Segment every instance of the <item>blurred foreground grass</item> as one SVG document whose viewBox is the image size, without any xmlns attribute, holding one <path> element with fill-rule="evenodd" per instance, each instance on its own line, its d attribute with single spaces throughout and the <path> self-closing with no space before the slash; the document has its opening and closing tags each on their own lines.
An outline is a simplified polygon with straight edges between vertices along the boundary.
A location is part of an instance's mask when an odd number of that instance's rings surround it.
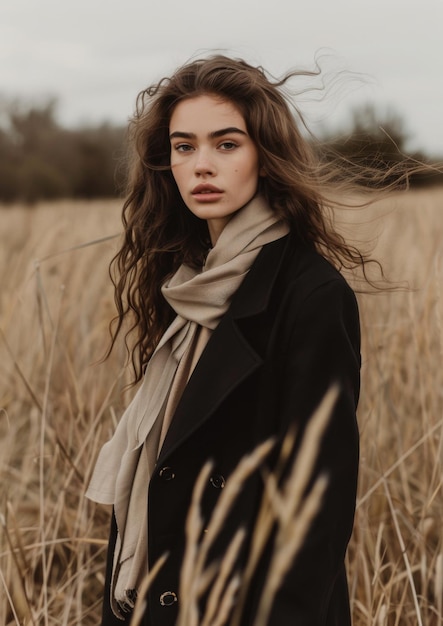
<svg viewBox="0 0 443 626">
<path fill-rule="evenodd" d="M 97 364 L 108 343 L 107 327 L 114 310 L 107 268 L 119 240 L 108 238 L 120 232 L 120 202 L 40 204 L 31 209 L 19 206 L 0 208 L 0 514 L 0 624 L 97 625 L 100 607 L 109 512 L 82 497 L 98 450 L 111 433 L 132 392 L 122 392 L 127 380 L 122 347 L 104 364 Z M 349 239 L 371 242 L 390 279 L 409 283 L 406 289 L 359 296 L 363 336 L 363 376 L 359 420 L 361 431 L 361 471 L 355 529 L 347 557 L 354 626 L 441 624 L 443 613 L 443 475 L 442 464 L 443 396 L 443 190 L 399 194 L 370 208 L 342 211 L 338 224 Z"/>
</svg>

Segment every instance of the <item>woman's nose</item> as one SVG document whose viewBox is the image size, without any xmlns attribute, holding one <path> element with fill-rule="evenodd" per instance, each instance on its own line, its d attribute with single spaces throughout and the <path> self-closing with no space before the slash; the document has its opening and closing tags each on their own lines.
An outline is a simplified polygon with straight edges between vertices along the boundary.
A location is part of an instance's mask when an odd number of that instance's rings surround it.
<svg viewBox="0 0 443 626">
<path fill-rule="evenodd" d="M 205 150 L 198 153 L 195 164 L 195 173 L 198 175 L 215 175 L 215 168 L 214 164 L 212 160 Z"/>
</svg>

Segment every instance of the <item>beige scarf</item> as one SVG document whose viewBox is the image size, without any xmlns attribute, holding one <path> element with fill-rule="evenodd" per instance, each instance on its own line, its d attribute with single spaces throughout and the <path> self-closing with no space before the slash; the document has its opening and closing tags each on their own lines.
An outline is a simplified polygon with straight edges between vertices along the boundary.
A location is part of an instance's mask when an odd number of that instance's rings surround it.
<svg viewBox="0 0 443 626">
<path fill-rule="evenodd" d="M 209 252 L 202 272 L 198 273 L 187 265 L 182 265 L 162 290 L 163 295 L 178 314 L 161 339 L 148 364 L 141 386 L 123 415 L 112 439 L 101 449 L 86 496 L 92 500 L 104 504 L 113 504 L 117 523 L 118 534 L 113 567 L 113 580 L 111 586 L 111 603 L 117 616 L 116 605 L 132 607 L 134 594 L 147 570 L 147 489 L 165 433 L 163 420 L 171 389 L 180 364 L 195 347 L 195 341 L 199 327 L 213 331 L 229 306 L 230 302 L 263 245 L 283 237 L 289 230 L 286 224 L 279 220 L 261 196 L 257 196 L 234 215 L 223 230 L 213 249 Z"/>
</svg>

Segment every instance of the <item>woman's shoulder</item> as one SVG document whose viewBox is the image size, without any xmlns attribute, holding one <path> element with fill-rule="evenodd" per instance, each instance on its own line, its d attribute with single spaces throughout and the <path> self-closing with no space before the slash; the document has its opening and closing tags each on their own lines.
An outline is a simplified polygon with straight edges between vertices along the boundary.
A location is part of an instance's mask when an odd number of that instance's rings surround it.
<svg viewBox="0 0 443 626">
<path fill-rule="evenodd" d="M 335 292 L 347 292 L 354 297 L 354 293 L 344 276 L 340 272 L 330 261 L 312 246 L 295 242 L 289 238 L 288 239 L 281 268 L 281 280 L 287 289 L 294 290 L 305 297 L 319 289 Z"/>
<path fill-rule="evenodd" d="M 312 332 L 319 333 L 319 328 L 328 329 L 333 335 L 339 329 L 346 328 L 352 339 L 357 353 L 359 348 L 359 312 L 357 300 L 354 292 L 343 275 L 335 268 L 333 264 L 313 247 L 302 245 L 295 245 L 286 250 L 284 262 L 281 267 L 273 295 L 274 308 L 281 313 L 282 324 L 288 324 L 288 332 L 295 328 L 293 320 L 298 320 L 297 328 L 307 332 L 308 327 Z"/>
<path fill-rule="evenodd" d="M 355 300 L 354 294 L 344 278 L 330 262 L 312 247 L 295 242 L 290 236 L 286 236 L 263 247 L 232 301 L 230 312 L 233 317 L 247 317 L 267 310 L 273 312 L 287 308 L 298 308 L 311 299 L 326 307 L 331 300 Z"/>
</svg>

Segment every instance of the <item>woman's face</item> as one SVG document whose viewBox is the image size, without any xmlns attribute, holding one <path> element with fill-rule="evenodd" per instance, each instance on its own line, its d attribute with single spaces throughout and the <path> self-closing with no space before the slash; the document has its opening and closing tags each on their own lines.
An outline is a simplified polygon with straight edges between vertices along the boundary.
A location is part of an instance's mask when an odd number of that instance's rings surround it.
<svg viewBox="0 0 443 626">
<path fill-rule="evenodd" d="M 210 95 L 202 95 L 181 101 L 175 108 L 170 121 L 171 167 L 174 178 L 184 202 L 191 212 L 199 218 L 207 220 L 209 231 L 213 246 L 232 215 L 247 203 L 256 194 L 260 172 L 258 153 L 255 145 L 248 134 L 243 116 L 232 102 Z"/>
</svg>

